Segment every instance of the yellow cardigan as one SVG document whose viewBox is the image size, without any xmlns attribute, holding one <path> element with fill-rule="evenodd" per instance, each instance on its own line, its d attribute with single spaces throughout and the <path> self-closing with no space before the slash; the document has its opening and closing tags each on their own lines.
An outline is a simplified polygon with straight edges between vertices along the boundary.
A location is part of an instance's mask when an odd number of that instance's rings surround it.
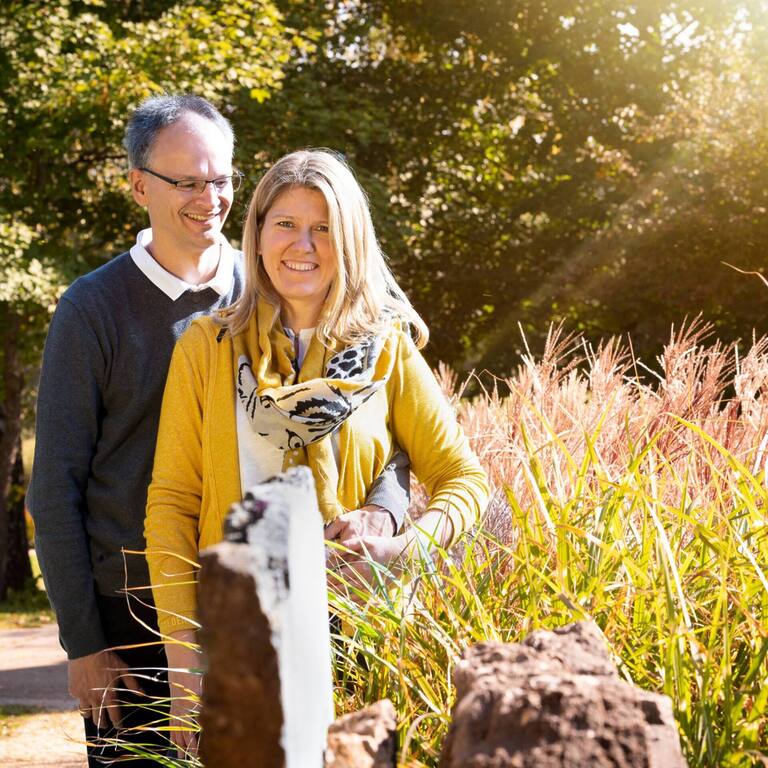
<svg viewBox="0 0 768 768">
<path fill-rule="evenodd" d="M 194 626 L 196 615 L 195 570 L 199 551 L 222 540 L 224 518 L 233 503 L 241 499 L 235 407 L 235 379 L 233 341 L 228 334 L 216 341 L 221 327 L 208 317 L 196 320 L 183 335 L 174 349 L 164 394 L 152 478 L 149 489 L 145 525 L 147 556 L 160 629 L 163 634 Z M 445 511 L 452 521 L 455 536 L 475 522 L 486 503 L 488 491 L 486 476 L 462 432 L 429 367 L 406 332 L 395 329 L 387 343 L 393 345 L 394 365 L 388 383 L 351 415 L 340 429 L 339 501 L 348 510 L 363 505 L 368 491 L 398 444 L 408 455 L 414 473 L 430 494 L 429 508 Z"/>
</svg>

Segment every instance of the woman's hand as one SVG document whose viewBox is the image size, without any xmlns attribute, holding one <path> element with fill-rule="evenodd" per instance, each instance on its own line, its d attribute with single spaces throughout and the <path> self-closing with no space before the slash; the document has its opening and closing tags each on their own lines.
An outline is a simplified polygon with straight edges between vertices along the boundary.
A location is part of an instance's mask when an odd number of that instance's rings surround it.
<svg viewBox="0 0 768 768">
<path fill-rule="evenodd" d="M 197 755 L 198 743 L 198 734 L 193 724 L 200 707 L 202 675 L 198 673 L 190 673 L 178 671 L 169 671 L 168 677 L 171 694 L 170 719 L 170 735 L 171 741 L 177 748 L 178 757 L 192 757 Z"/>
<path fill-rule="evenodd" d="M 392 514 L 382 507 L 375 505 L 367 505 L 359 509 L 344 513 L 327 525 L 325 529 L 325 539 L 336 541 L 346 547 L 348 541 L 363 536 L 384 536 L 393 537 L 395 532 L 395 523 Z"/>
<path fill-rule="evenodd" d="M 337 585 L 351 589 L 350 596 L 355 603 L 366 602 L 364 595 L 374 590 L 380 579 L 374 572 L 375 563 L 380 563 L 391 572 L 399 571 L 402 553 L 408 547 L 404 536 L 359 536 L 347 540 L 344 545 L 347 551 L 334 550 L 329 566 L 337 571 Z M 356 590 L 362 591 L 363 595 L 357 594 Z"/>
<path fill-rule="evenodd" d="M 363 512 L 365 508 L 341 516 L 326 527 L 326 539 L 329 531 L 340 530 L 338 541 L 347 551 L 333 550 L 330 566 L 338 569 L 340 581 L 354 588 L 371 588 L 376 582 L 373 563 L 379 563 L 386 566 L 390 572 L 397 573 L 401 571 L 407 558 L 431 552 L 435 545 L 441 546 L 452 539 L 452 524 L 447 515 L 439 510 L 430 510 L 398 536 L 376 534 L 373 521 L 382 519 L 357 514 Z"/>
<path fill-rule="evenodd" d="M 343 549 L 332 548 L 330 566 L 338 571 L 340 581 L 351 587 L 368 590 L 376 582 L 370 560 L 389 566 L 398 556 L 403 549 L 404 543 L 394 536 L 395 525 L 393 516 L 385 509 L 376 505 L 367 505 L 362 508 L 345 513 L 329 523 L 325 530 L 326 539 L 338 543 Z"/>
<path fill-rule="evenodd" d="M 170 635 L 176 642 L 165 642 L 169 668 L 168 678 L 171 698 L 170 715 L 170 740 L 176 746 L 179 757 L 196 756 L 198 747 L 198 733 L 194 726 L 194 721 L 199 710 L 202 687 L 202 674 L 188 671 L 200 666 L 200 653 L 187 645 L 196 643 L 196 633 L 192 630 L 181 630 Z"/>
</svg>

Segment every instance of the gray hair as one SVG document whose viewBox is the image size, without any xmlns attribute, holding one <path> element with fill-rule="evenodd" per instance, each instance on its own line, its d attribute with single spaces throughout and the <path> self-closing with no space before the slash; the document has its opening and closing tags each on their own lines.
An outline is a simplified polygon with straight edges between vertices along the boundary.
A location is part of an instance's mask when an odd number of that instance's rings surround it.
<svg viewBox="0 0 768 768">
<path fill-rule="evenodd" d="M 129 168 L 142 168 L 148 164 L 150 152 L 158 134 L 162 129 L 175 123 L 187 113 L 193 113 L 209 120 L 216 125 L 233 148 L 235 141 L 234 133 L 230 122 L 220 113 L 216 107 L 204 98 L 190 94 L 165 94 L 145 99 L 130 116 L 126 128 L 123 144 L 128 156 Z"/>
</svg>

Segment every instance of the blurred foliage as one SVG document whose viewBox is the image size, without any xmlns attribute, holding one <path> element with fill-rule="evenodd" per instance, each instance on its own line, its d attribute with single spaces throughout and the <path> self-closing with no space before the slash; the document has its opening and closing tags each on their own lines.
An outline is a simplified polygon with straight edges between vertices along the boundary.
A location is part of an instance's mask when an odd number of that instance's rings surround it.
<svg viewBox="0 0 768 768">
<path fill-rule="evenodd" d="M 540 347 L 549 321 L 561 319 L 594 340 L 608 333 L 631 332 L 635 352 L 648 362 L 668 337 L 670 325 L 702 312 L 725 340 L 750 336 L 761 320 L 762 284 L 723 266 L 722 260 L 746 270 L 763 268 L 768 186 L 766 99 L 766 0 L 546 0 L 352 0 L 341 2 L 214 0 L 66 0 L 57 4 L 6 2 L 0 12 L 0 302 L 10 302 L 28 321 L 24 348 L 35 361 L 47 312 L 64 284 L 130 245 L 144 215 L 130 202 L 120 141 L 126 117 L 141 97 L 163 90 L 193 90 L 213 99 L 233 121 L 238 135 L 238 163 L 250 178 L 227 228 L 236 243 L 248 193 L 264 168 L 285 152 L 301 146 L 330 146 L 345 153 L 371 197 L 380 238 L 401 281 L 434 331 L 428 354 L 462 368 L 481 366 L 501 374 L 513 368 L 521 348 L 520 324 L 533 347 Z"/>
<path fill-rule="evenodd" d="M 345 152 L 372 196 L 380 237 L 400 279 L 433 330 L 432 361 L 446 360 L 461 368 L 480 366 L 499 374 L 511 370 L 521 350 L 520 323 L 532 345 L 540 348 L 550 320 L 561 320 L 595 340 L 608 333 L 631 333 L 636 354 L 649 361 L 669 337 L 670 326 L 701 312 L 727 341 L 760 330 L 762 285 L 723 266 L 722 259 L 749 270 L 764 267 L 766 161 L 765 32 L 768 4 L 762 1 L 700 0 L 625 2 L 614 0 L 528 2 L 451 0 L 355 2 L 318 6 L 286 0 L 281 6 L 293 25 L 323 28 L 325 37 L 310 61 L 296 58 L 279 93 L 260 107 L 243 144 L 248 169 L 259 170 L 282 153 L 301 145 L 328 145 Z"/>
<path fill-rule="evenodd" d="M 10 590 L 5 599 L 0 602 L 0 630 L 22 628 L 31 628 L 53 623 L 55 618 L 44 590 L 38 587 L 36 580 L 30 580 L 24 589 L 18 591 Z"/>
</svg>

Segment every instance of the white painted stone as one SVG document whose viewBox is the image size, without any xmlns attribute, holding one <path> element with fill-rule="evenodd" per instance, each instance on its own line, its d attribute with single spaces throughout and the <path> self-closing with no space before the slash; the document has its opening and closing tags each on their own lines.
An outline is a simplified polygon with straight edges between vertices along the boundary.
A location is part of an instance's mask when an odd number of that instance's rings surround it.
<svg viewBox="0 0 768 768">
<path fill-rule="evenodd" d="M 332 673 L 323 522 L 317 504 L 313 478 L 310 470 L 304 466 L 291 469 L 272 481 L 253 487 L 246 495 L 265 503 L 265 510 L 261 519 L 247 526 L 247 538 L 252 557 L 254 579 L 261 607 L 270 624 L 273 645 L 278 655 L 284 724 L 281 743 L 286 757 L 285 768 L 318 768 L 322 766 L 328 728 L 334 719 Z"/>
</svg>

